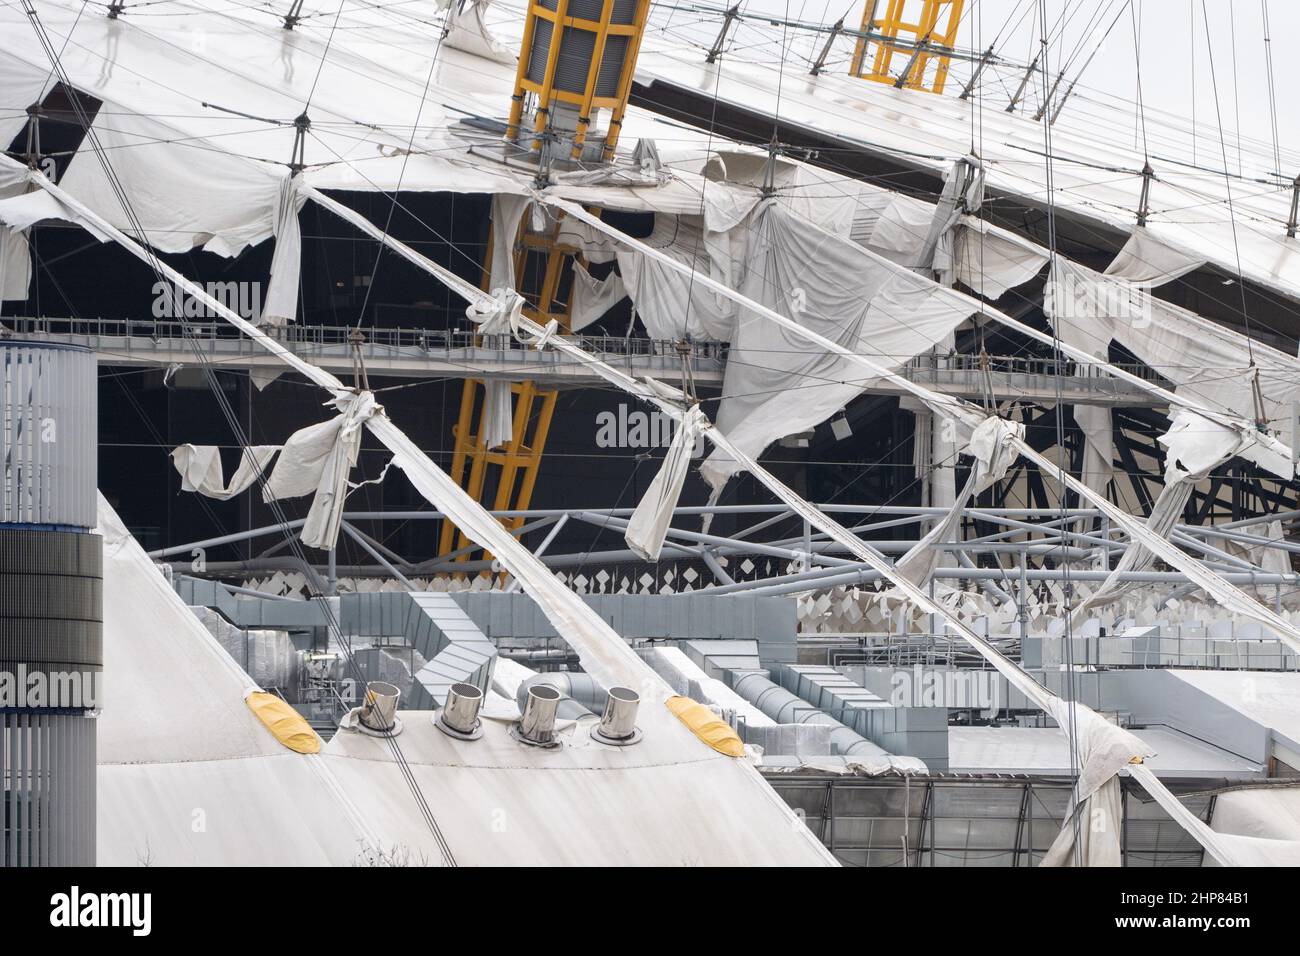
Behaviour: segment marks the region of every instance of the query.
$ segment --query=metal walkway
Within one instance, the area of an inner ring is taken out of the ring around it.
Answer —
[[[217,319],[171,320],[130,320],[5,317],[0,336],[75,344],[95,350],[101,364],[119,366],[191,366],[197,364],[195,345],[217,368],[275,373],[285,368],[277,358]],[[482,336],[470,330],[431,330],[371,327],[364,330],[363,357],[370,375],[401,378],[462,377],[533,380],[548,387],[604,384],[585,367],[555,353],[519,348],[506,335]],[[955,396],[979,402],[991,388],[994,399],[1152,407],[1158,404],[1151,396],[1094,368],[1029,356],[991,356],[987,372],[976,355],[938,355],[927,353],[908,362],[901,371],[910,380]],[[675,343],[642,338],[580,335],[568,337],[587,351],[634,376],[651,376],[673,384],[682,378],[682,360]],[[271,330],[271,335],[302,358],[339,375],[352,373],[353,359],[349,326],[293,326]],[[690,359],[695,384],[715,388],[722,385],[727,349],[724,343],[694,342]],[[867,391],[900,395],[902,389],[876,382]],[[1144,366],[1125,367],[1135,374],[1152,377]]]

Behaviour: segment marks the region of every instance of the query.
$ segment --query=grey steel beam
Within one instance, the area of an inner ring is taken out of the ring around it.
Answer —
[[[410,590],[417,590],[412,582],[399,571],[355,529],[346,522],[341,522],[342,529],[395,578]]]

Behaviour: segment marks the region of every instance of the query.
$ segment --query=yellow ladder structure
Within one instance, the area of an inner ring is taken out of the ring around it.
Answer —
[[[547,141],[568,143],[568,159],[607,162],[613,158],[630,94],[636,60],[648,16],[650,0],[531,0],[528,6],[506,139],[540,154]],[[557,391],[541,389],[532,381],[511,383],[514,431],[509,442],[497,448],[486,448],[486,385],[481,379],[465,379],[454,441],[450,476],[481,504],[491,494],[495,510],[526,510],[530,505],[556,403]],[[525,299],[524,314],[543,325],[555,318],[561,331],[569,331],[572,285],[563,281],[579,250],[557,244],[558,220],[535,232],[526,217],[514,242],[517,289]],[[449,521],[443,521],[439,542],[439,556],[455,555],[457,562],[468,561],[474,551],[468,538]],[[585,149],[597,110],[610,110],[607,129],[598,156]],[[504,521],[512,530],[523,525],[522,517]],[[484,285],[490,270],[491,242],[484,268]],[[539,176],[547,175],[547,169],[539,159]]]
[[[881,0],[867,0],[861,27],[862,32],[880,35],[880,40],[857,39],[849,71],[854,77],[935,93],[942,93],[950,66],[950,58],[943,51],[952,49],[956,39],[965,0],[887,0],[883,15],[876,17]],[[895,54],[902,60],[901,64],[895,62]],[[912,20],[909,9],[916,13]]]
[[[537,478],[558,392],[539,389],[534,381],[511,382],[513,434],[507,444],[490,450],[482,437],[487,429],[486,383],[481,379],[465,379],[460,410],[453,432],[454,446],[450,476],[477,500],[483,502],[490,483],[495,483],[493,510],[527,509]],[[525,296],[524,314],[543,326],[554,318],[562,331],[570,329],[570,290],[561,297],[560,289],[566,263],[578,250],[555,243],[558,222],[541,234],[531,232],[525,220],[515,252],[515,266],[521,293]],[[469,540],[449,521],[443,521],[439,545],[440,556],[456,552],[457,561],[467,561],[471,553]],[[523,524],[523,518],[509,518],[502,522],[512,529]],[[540,271],[540,285],[530,294],[528,288]],[[490,269],[491,243],[484,274]]]

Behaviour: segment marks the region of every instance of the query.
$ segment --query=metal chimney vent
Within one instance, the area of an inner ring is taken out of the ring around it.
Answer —
[[[520,721],[516,726],[516,735],[521,741],[535,746],[548,747],[558,746],[558,742],[554,738],[554,729],[557,711],[562,695],[557,689],[545,684],[537,684],[529,687],[526,701]]]
[[[368,683],[365,698],[358,719],[362,726],[369,730],[379,733],[389,733],[395,729],[397,722],[396,714],[400,693],[398,688],[386,682],[375,681]]]
[[[448,735],[458,739],[473,740],[480,738],[483,733],[481,722],[478,716],[483,700],[483,691],[476,685],[464,682],[456,682],[449,688],[444,706],[435,719],[435,726]]]
[[[609,690],[602,716],[598,725],[592,729],[591,736],[596,741],[614,746],[627,746],[638,742],[641,738],[641,732],[635,725],[635,720],[639,706],[640,696],[630,688],[622,687],[614,687]]]

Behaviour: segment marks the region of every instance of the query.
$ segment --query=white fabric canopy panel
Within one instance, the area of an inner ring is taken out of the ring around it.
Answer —
[[[987,105],[950,96],[926,95],[833,72],[782,84],[783,69],[776,62],[758,62],[739,47],[709,65],[699,51],[670,35],[646,37],[638,63],[638,77],[646,84],[664,83],[733,106],[772,121],[879,152],[906,165],[940,174],[978,142],[989,190],[1045,207],[1048,193],[1042,124],[1025,114],[1005,112],[1006,94]],[[1159,140],[1165,159],[1152,158],[1157,174],[1150,187],[1148,234],[1189,258],[1212,262],[1235,276],[1239,248],[1244,276],[1293,299],[1300,299],[1300,240],[1286,237],[1293,171],[1285,170],[1272,189],[1241,179],[1231,184],[1236,223],[1229,217],[1227,188],[1221,176],[1208,176],[1199,169],[1188,131],[1149,111],[1144,117],[1152,142]],[[1054,205],[1059,215],[1075,216],[1098,229],[1098,238],[1133,229],[1141,190],[1144,157],[1134,138],[1113,133],[1132,128],[1134,113],[1093,99],[1082,109],[1078,95],[1052,127]],[[1246,143],[1243,160],[1264,171],[1273,167],[1273,157]],[[1198,136],[1212,143],[1218,136],[1202,129]]]
[[[341,731],[319,756],[285,750],[242,701],[253,682],[216,642],[101,498],[100,526],[105,552],[105,665],[112,687],[99,722],[99,864],[117,865],[364,866],[378,859],[437,866],[443,857],[385,740]],[[560,751],[541,751],[509,736],[509,721],[489,721],[483,740],[457,741],[434,729],[430,712],[402,712],[405,732],[397,738],[458,865],[833,865],[833,858],[747,763],[723,756],[703,745],[663,707],[643,705],[637,720],[645,738],[634,748],[610,748],[590,740],[591,721],[570,729]]]
[[[1063,342],[1105,360],[1110,342],[1118,342],[1175,385],[1175,394],[1251,421],[1257,416],[1253,380],[1257,378],[1266,423],[1276,430],[1290,421],[1293,405],[1300,397],[1300,360],[1155,297],[1141,283],[1105,275],[1058,257],[1045,290],[1044,310],[1054,323]]]
[[[739,289],[743,295],[856,353],[866,354],[882,367],[895,370],[948,336],[973,310],[971,301],[946,292],[932,282],[874,256],[854,243],[843,241],[770,202],[759,207],[749,221],[749,251]],[[750,455],[758,455],[774,440],[811,428],[832,415],[875,382],[839,355],[827,354],[796,333],[742,310],[733,333],[716,425]],[[714,489],[720,489],[737,468],[715,451],[701,470]]]
[[[637,722],[644,735],[636,746],[612,749],[590,739],[594,718],[580,721],[559,732],[562,748],[540,751],[511,737],[507,720],[483,718],[483,737],[471,742],[457,741],[435,728],[428,712],[401,712],[405,730],[400,737],[412,776],[425,793],[458,865],[597,866],[834,866],[834,859],[751,766],[707,749],[666,708],[641,706]],[[413,863],[439,860],[439,852],[418,817],[409,808],[401,770],[383,742],[359,733],[340,732],[328,744],[322,757],[365,816],[400,847],[412,851]]]
[[[586,670],[607,686],[632,683],[607,679],[619,672],[645,677],[643,696],[655,701],[664,683],[582,602],[550,577],[544,566],[423,455],[382,413],[373,415],[366,424],[394,453],[394,459],[428,500],[460,525],[477,542],[493,551],[516,577],[528,581],[535,599],[578,654]],[[1057,699],[987,642],[945,613],[874,550],[791,491],[715,428],[707,427],[704,432],[734,461],[761,480],[794,511],[893,582],[925,610],[940,615],[1018,689],[1051,714]],[[1024,457],[1079,492],[1125,530],[1190,577],[1222,603],[1271,627],[1289,644],[1300,643],[1300,637],[1291,626],[1152,533],[1072,477],[1058,469],[1018,438],[1014,443]],[[933,410],[973,429],[982,419],[976,409],[903,380],[888,369],[816,333],[802,329],[785,316],[714,281],[705,280],[716,292],[784,327],[903,387]],[[156,267],[200,297],[209,308],[339,399],[352,397],[334,377],[300,359],[167,266],[155,263]],[[144,249],[39,176],[34,182],[68,206],[71,212],[107,233],[136,256],[150,260]],[[571,346],[556,345],[573,352],[611,381],[669,411],[680,421],[682,410]],[[549,198],[545,201],[632,247],[653,255],[653,251],[606,225],[574,204]],[[509,320],[540,349],[552,339],[555,323],[545,330],[520,317],[516,305]],[[1221,862],[1242,862],[1230,846],[1185,824]],[[1170,813],[1177,813],[1178,801],[1138,764],[1132,770],[1159,801],[1173,803]],[[380,240],[417,263],[421,258],[385,234]],[[477,306],[497,310],[491,298],[475,291],[470,296]],[[444,271],[430,264],[424,268],[441,278]]]
[[[184,603],[101,496],[98,531],[104,538],[104,663],[109,689],[98,724],[98,864],[107,866],[242,865],[351,865],[368,845],[379,845],[380,838],[341,796],[320,757],[293,753],[278,742],[244,703],[244,693],[255,685]]]
[[[514,77],[514,56],[496,48],[482,24],[482,2],[452,12],[446,40],[439,19],[371,5],[352,5],[304,18],[289,31],[265,11],[211,0],[173,0],[166,15],[126,14],[112,19],[70,0],[36,0],[37,15],[61,61],[54,72],[26,14],[19,5],[0,9],[0,100],[13,107],[0,121],[0,133],[8,142],[23,129],[25,107],[40,101],[63,75],[78,90],[103,102],[91,125],[95,139],[114,160],[114,170],[152,247],[168,253],[200,247],[227,257],[276,235],[287,248],[278,254],[267,319],[278,322],[293,317],[297,282],[290,261],[298,243],[282,186],[300,145],[303,181],[318,188],[361,191],[402,190],[526,195],[533,174],[471,152],[470,147],[499,144],[499,133],[460,124],[461,118],[505,119]],[[642,181],[557,182],[555,194],[619,209],[700,215],[705,205],[703,177],[680,168],[664,171],[662,186]],[[119,229],[134,230],[89,141],[74,156],[60,184]],[[666,130],[664,123],[640,113],[624,120],[624,166],[636,137]],[[709,203],[725,196],[732,187],[715,183]],[[294,125],[304,115],[311,125]]]

